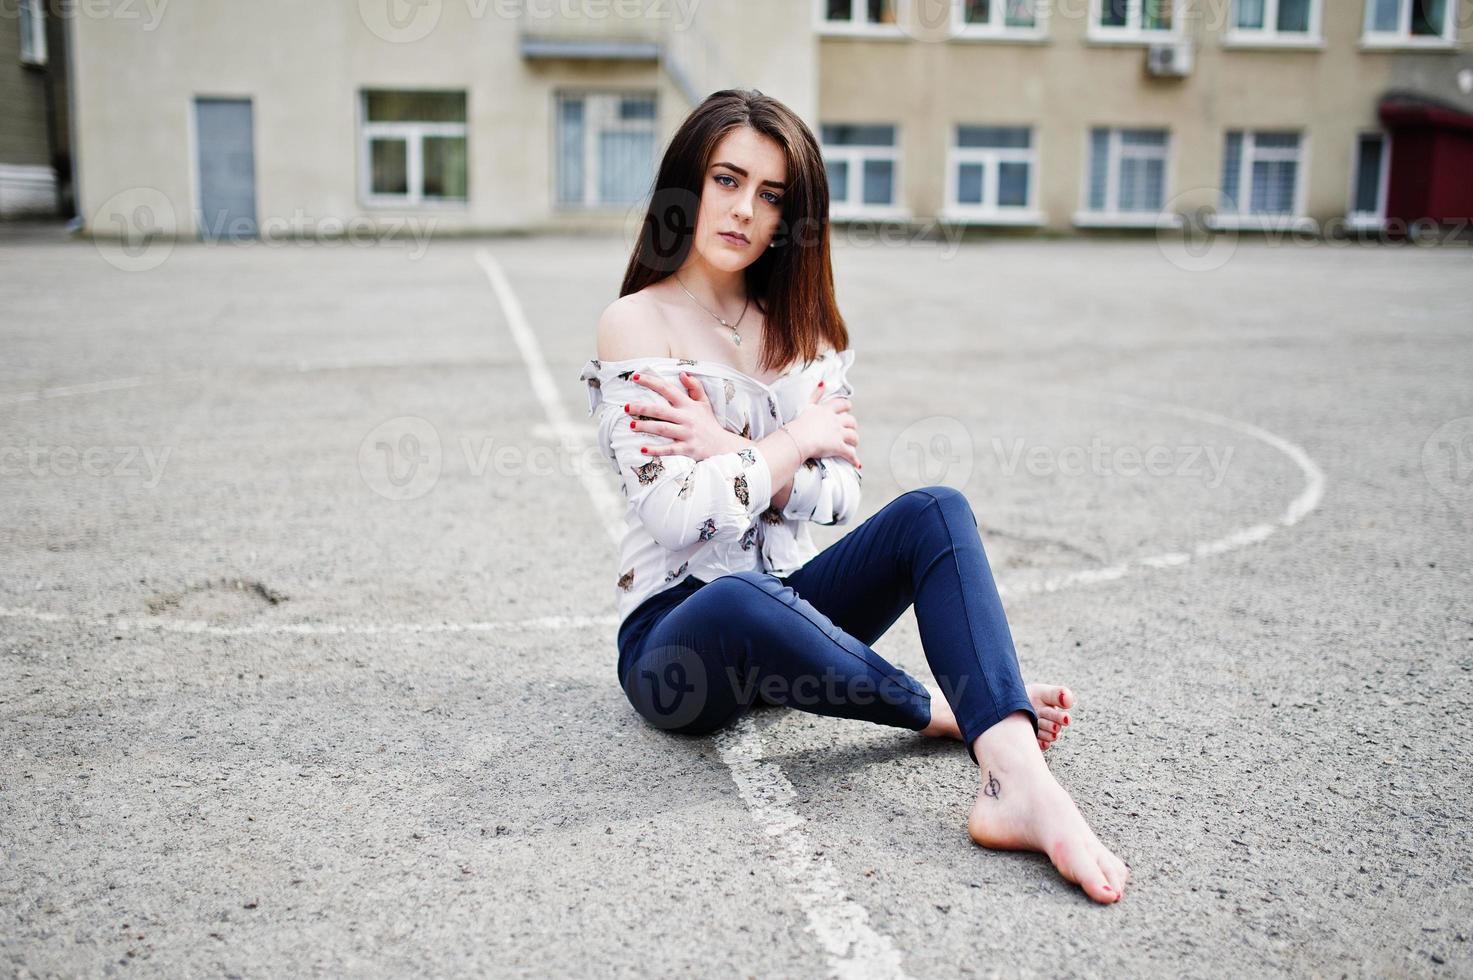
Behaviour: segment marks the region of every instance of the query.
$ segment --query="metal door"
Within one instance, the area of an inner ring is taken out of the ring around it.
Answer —
[[[252,105],[249,99],[199,99],[195,102],[200,198],[199,226],[201,237],[211,239],[254,238],[258,234],[256,212]]]

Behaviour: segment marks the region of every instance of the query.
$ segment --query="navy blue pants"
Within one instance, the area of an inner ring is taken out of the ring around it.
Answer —
[[[633,707],[650,723],[675,733],[706,734],[730,723],[758,699],[814,713],[918,730],[931,722],[931,696],[922,684],[870,647],[914,603],[923,648],[936,682],[956,715],[969,756],[976,736],[1015,711],[1026,711],[1037,732],[1037,715],[1027,697],[1010,632],[969,502],[958,489],[937,485],[904,492],[786,578],[754,570],[724,575],[707,582],[693,576],[645,600],[622,622],[618,634],[620,684]]]

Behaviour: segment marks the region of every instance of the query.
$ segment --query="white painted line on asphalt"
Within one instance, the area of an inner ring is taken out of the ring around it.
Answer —
[[[0,395],[0,406],[28,403],[53,398],[58,398],[104,391],[120,390],[139,387],[151,383],[152,379],[141,377],[128,377],[75,385],[46,388],[35,391]]]
[[[615,614],[587,616],[547,616],[516,620],[494,621],[403,623],[335,623],[329,622],[255,623],[236,626],[218,624],[203,620],[186,620],[166,618],[84,617],[46,612],[28,607],[0,608],[0,618],[26,619],[39,622],[73,622],[106,630],[133,631],[155,631],[216,636],[279,635],[379,635],[483,633],[577,629],[617,625],[619,617]]]
[[[1171,552],[1134,559],[1104,568],[1077,571],[1037,581],[998,585],[999,593],[1005,598],[1053,592],[1073,586],[1120,579],[1139,567],[1158,569],[1184,565],[1197,558],[1219,555],[1263,541],[1282,528],[1292,527],[1317,508],[1324,496],[1325,478],[1322,470],[1302,447],[1256,425],[1207,411],[1120,394],[1069,391],[1060,393],[1094,401],[1104,400],[1127,406],[1159,412],[1226,428],[1261,441],[1285,455],[1299,467],[1304,477],[1304,487],[1274,523],[1259,523],[1192,546],[1189,553]]]
[[[522,356],[533,392],[542,406],[552,431],[560,435],[566,452],[574,452],[578,430],[574,427],[559,393],[566,384],[560,385],[553,379],[535,335],[527,321],[522,306],[500,266],[487,250],[481,249],[476,252],[476,260],[487,276],[496,294],[507,322],[507,327]],[[602,525],[616,548],[620,546],[623,534],[625,506],[620,494],[613,489],[609,481],[592,472],[590,466],[575,466],[580,481],[590,497]]]
[[[715,744],[754,820],[772,843],[774,856],[783,859],[780,870],[795,889],[797,901],[825,952],[833,976],[847,978],[904,977],[898,950],[890,939],[869,926],[867,911],[846,893],[840,877],[806,831],[807,820],[790,804],[798,794],[778,764],[762,761],[762,737],[747,714],[715,735]],[[481,248],[476,257],[498,296],[509,328],[526,361],[534,391],[555,430],[570,434],[569,418],[536,339],[502,269],[490,252]],[[617,548],[624,523],[624,502],[606,481],[601,481],[581,466],[578,473]]]

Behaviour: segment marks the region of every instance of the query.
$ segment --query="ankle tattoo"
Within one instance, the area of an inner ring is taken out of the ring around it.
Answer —
[[[989,769],[987,782],[983,789],[983,794],[993,798],[999,798],[1000,785]]]

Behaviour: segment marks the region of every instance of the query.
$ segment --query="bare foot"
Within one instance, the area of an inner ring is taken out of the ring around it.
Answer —
[[[1070,709],[1076,705],[1076,698],[1071,689],[1060,685],[1042,684],[1027,684],[1026,689],[1030,701],[1038,715],[1038,746],[1045,750],[1063,734],[1064,728],[1070,724]],[[919,733],[928,737],[946,737],[960,741],[963,737],[951,706],[940,692],[926,685],[932,696],[932,721]]]
[[[1026,684],[1027,696],[1038,715],[1038,742],[1040,749],[1046,750],[1063,734],[1064,728],[1070,724],[1070,711],[1076,704],[1077,699],[1071,689],[1061,685],[1043,684]]]
[[[1119,900],[1129,877],[1129,868],[1099,841],[1066,791],[1055,780],[1036,745],[1032,725],[1024,712],[1018,710],[980,735],[973,746],[979,760],[981,785],[968,819],[968,832],[976,843],[992,849],[1037,851],[1046,854],[1064,878],[1077,883],[1095,901],[1108,904]]]
[[[960,741],[963,737],[951,706],[942,693],[927,684],[926,688],[931,693],[931,721],[926,727],[920,730],[920,734],[929,737],[947,737]]]

